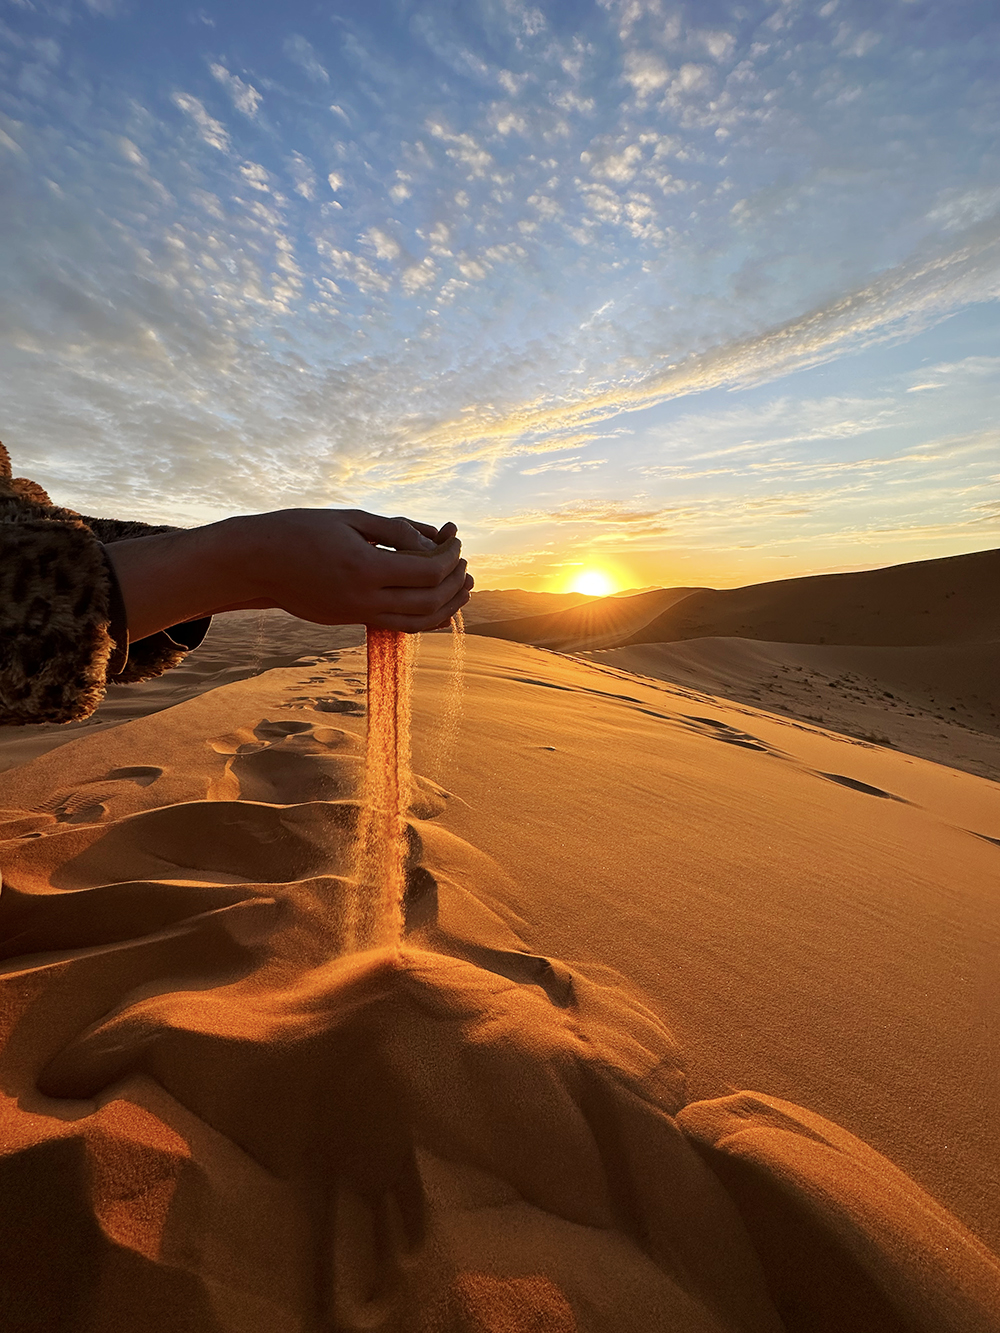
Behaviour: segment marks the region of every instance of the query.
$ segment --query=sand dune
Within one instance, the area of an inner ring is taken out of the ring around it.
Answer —
[[[596,662],[741,702],[986,777],[1000,782],[1000,644],[960,644],[897,648],[770,643],[738,638],[706,638],[668,644],[640,644],[586,655]]]
[[[608,598],[570,612],[476,625],[472,632],[567,652],[595,654],[595,661],[747,703],[993,778],[1000,778],[1000,598],[1000,550],[857,573],[787,580],[729,590],[667,589],[615,602]]]
[[[0,776],[0,986],[5,1042],[0,1056],[5,1330],[443,1330],[728,1333],[995,1333],[1000,1326],[996,1032],[1000,802],[996,784],[699,693],[513,643],[470,641],[463,726],[449,771],[433,771],[449,687],[449,640],[427,635],[421,644],[414,707],[414,763],[403,950],[343,955],[365,727],[363,651],[353,649],[227,684],[122,726],[87,733]]]
[[[873,570],[792,579],[727,590],[700,590],[670,608],[622,643],[667,642],[713,636],[734,636],[779,642],[879,646],[916,646],[1000,641],[1000,549]]]
[[[469,627],[471,633],[563,651],[575,651],[617,645],[627,640],[645,625],[656,620],[669,607],[688,598],[695,589],[677,588],[673,589],[655,589],[622,598],[612,597],[598,599],[576,608],[510,620],[475,622]]]

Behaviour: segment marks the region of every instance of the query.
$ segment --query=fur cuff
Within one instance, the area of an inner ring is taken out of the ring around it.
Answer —
[[[112,642],[109,633],[108,578],[101,547],[89,529],[66,511],[47,509],[37,500],[5,505],[0,495],[0,541],[3,557],[0,567],[0,726],[81,720],[92,713],[103,697]]]

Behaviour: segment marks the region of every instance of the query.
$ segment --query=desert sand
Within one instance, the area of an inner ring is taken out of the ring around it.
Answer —
[[[578,609],[484,623],[474,618],[470,631],[574,654],[646,677],[673,682],[1000,781],[1000,550],[867,571],[793,579],[729,590],[663,588],[622,600],[600,599]]]
[[[175,676],[116,700],[60,742],[0,734],[15,758],[0,775],[0,990],[4,1030],[0,1092],[4,1330],[233,1332],[336,1329],[728,1333],[996,1333],[1000,1326],[1000,1031],[1000,786],[985,777],[705,689],[705,673],[731,671],[732,634],[716,636],[720,657],[687,660],[688,680],[653,679],[649,658],[626,670],[614,653],[703,650],[713,635],[576,657],[494,637],[468,636],[458,730],[451,637],[422,636],[411,709],[414,785],[407,820],[402,940],[351,952],[367,714],[365,651],[355,631],[227,618]],[[858,662],[825,660],[812,670],[862,671]]]

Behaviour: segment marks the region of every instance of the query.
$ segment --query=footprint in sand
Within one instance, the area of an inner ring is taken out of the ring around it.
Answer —
[[[366,714],[366,706],[352,698],[341,698],[334,696],[316,697],[304,696],[292,696],[286,707],[309,707],[319,712],[338,713],[360,716]]]
[[[708,735],[725,743],[752,750],[777,755],[781,755],[780,751],[770,746],[751,734],[732,727],[716,719],[698,716],[682,715],[683,721],[689,724],[689,728],[704,735]]]
[[[125,780],[131,781],[140,786],[148,786],[154,782],[163,775],[163,769],[157,766],[147,766],[140,765],[115,769],[106,774],[104,780],[110,781]]]
[[[865,794],[906,804],[911,804],[911,802],[875,786],[847,776],[822,772],[817,772],[816,776],[828,781],[833,782]]]
[[[109,794],[102,792],[84,796],[77,792],[56,794],[44,801],[38,803],[33,807],[32,814],[50,815],[58,824],[86,824],[95,823],[102,819],[107,812],[107,808],[103,802],[109,798]]]

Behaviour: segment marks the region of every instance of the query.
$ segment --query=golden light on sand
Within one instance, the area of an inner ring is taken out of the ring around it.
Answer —
[[[616,589],[615,581],[605,572],[594,569],[584,570],[574,578],[569,590],[591,596],[603,597],[611,595]]]

